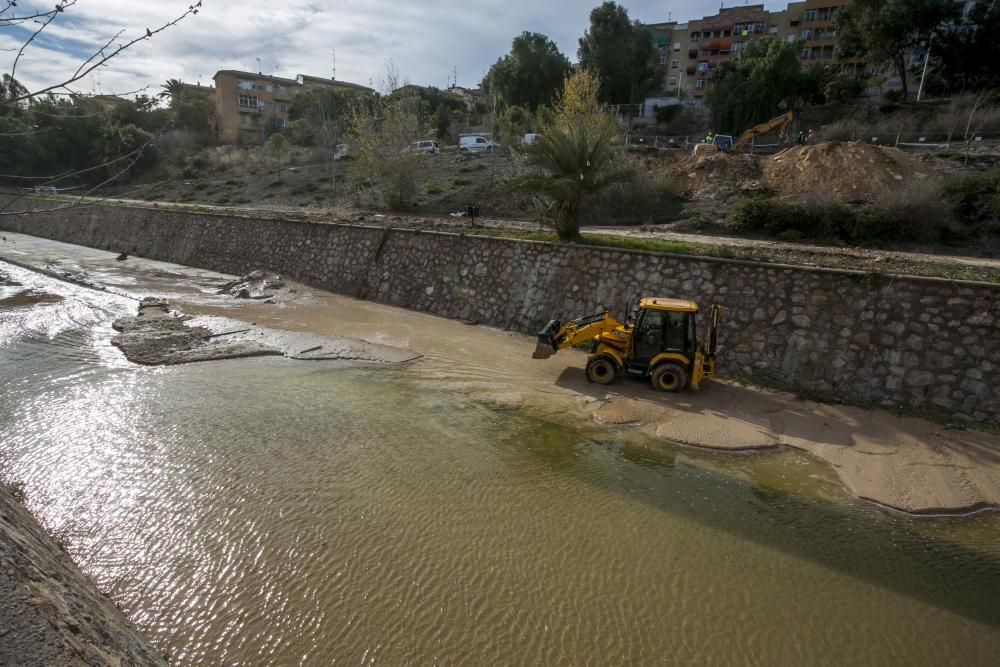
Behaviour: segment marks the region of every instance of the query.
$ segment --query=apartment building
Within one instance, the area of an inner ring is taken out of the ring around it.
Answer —
[[[674,22],[643,25],[653,36],[654,46],[658,49],[660,66],[663,70],[663,82],[660,93],[676,94],[682,91],[688,97],[701,98],[709,88],[713,72],[722,63],[734,58],[753,41],[768,36],[788,37],[791,29],[787,12],[767,12],[763,4],[738,7],[722,8],[717,14],[682,23]]]
[[[751,41],[769,36],[801,45],[800,55],[804,65],[827,64],[860,73],[865,69],[861,59],[841,59],[836,51],[837,39],[835,24],[837,11],[849,0],[803,0],[789,3],[783,11],[767,11],[763,4],[720,9],[717,14],[682,23],[674,22],[643,25],[651,33],[654,45],[658,49],[660,65],[663,69],[663,81],[659,94],[676,94],[682,91],[687,97],[701,98],[710,87],[713,72],[720,64],[737,56]],[[956,0],[966,5],[976,4],[967,0]]]
[[[271,131],[288,127],[290,105],[295,94],[323,87],[354,93],[361,93],[372,89],[354,83],[300,74],[294,79],[234,70],[222,70],[215,74],[216,129],[218,139],[226,144],[241,141],[250,144],[261,144]]]

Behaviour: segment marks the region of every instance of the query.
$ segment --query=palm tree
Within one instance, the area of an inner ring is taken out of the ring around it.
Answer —
[[[568,241],[580,240],[579,215],[585,199],[600,192],[611,185],[629,179],[629,172],[615,167],[611,136],[607,133],[594,131],[582,124],[567,127],[553,126],[527,150],[527,165],[536,167],[538,171],[514,178],[508,184],[508,189],[525,191],[538,195],[547,205],[547,213],[560,239]]]
[[[160,98],[169,97],[171,98],[171,106],[175,106],[175,101],[178,99],[184,88],[185,84],[180,79],[169,79],[160,87],[164,90],[158,95]]]

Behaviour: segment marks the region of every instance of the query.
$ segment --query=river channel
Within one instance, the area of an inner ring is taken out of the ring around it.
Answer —
[[[109,343],[112,319],[135,309],[134,300],[73,285],[0,262],[0,274],[21,285],[0,287],[0,469],[7,478],[24,481],[30,509],[54,532],[86,572],[176,664],[754,664],[989,665],[1000,655],[1000,516],[987,512],[959,518],[915,518],[849,498],[827,469],[801,453],[715,454],[649,440],[627,429],[598,427],[569,415],[505,406],[461,390],[463,380],[489,381],[489,371],[433,355],[403,366],[300,362],[274,357],[151,368],[132,365]]]

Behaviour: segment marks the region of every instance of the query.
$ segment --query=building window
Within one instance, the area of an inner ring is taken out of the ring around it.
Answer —
[[[704,90],[705,86],[705,79],[697,79],[696,82],[696,90]]]
[[[708,62],[700,62],[698,65],[698,70],[696,70],[700,73],[705,73],[709,71],[709,66]]]
[[[287,89],[283,86],[279,86],[277,90],[278,97],[279,96],[283,97],[287,96]]]
[[[239,89],[244,90],[254,90],[254,82],[249,80],[240,80],[238,86]]]
[[[678,69],[679,67],[679,61],[675,59],[671,61],[671,69]]]
[[[268,92],[272,92],[273,89],[271,84],[267,83],[265,87],[267,93]]]
[[[815,21],[817,17],[817,10],[813,9],[809,9],[805,11],[805,21],[810,22]]]
[[[808,60],[810,56],[810,49],[806,48],[805,50],[804,48],[801,55],[803,60]]]
[[[698,32],[692,32],[690,37],[690,41],[693,42],[697,42],[700,40],[701,34]]]
[[[287,103],[278,103],[277,106],[279,112],[283,113],[287,113],[288,109],[288,107]]]
[[[277,117],[275,120],[275,126],[280,129],[286,129],[288,126],[288,119],[285,117]]]
[[[677,77],[673,77],[669,79],[669,86],[674,87],[677,85],[678,81]]]
[[[667,62],[667,58],[666,54],[661,53],[659,57],[659,64],[664,66]]]
[[[678,52],[681,50],[682,46],[680,42],[675,42],[673,45],[673,50],[674,52]]]
[[[312,91],[313,87],[311,84],[306,84],[304,87],[306,91]]]
[[[249,109],[258,109],[259,105],[258,96],[240,93],[238,96],[239,107]]]

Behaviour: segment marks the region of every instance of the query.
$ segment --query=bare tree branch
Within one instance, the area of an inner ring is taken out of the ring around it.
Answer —
[[[191,15],[197,14],[202,4],[201,0],[199,0],[178,17],[163,24],[154,30],[147,28],[145,34],[119,45],[109,52],[106,51],[110,45],[121,33],[114,37],[85,61],[81,65],[71,77],[64,81],[21,96],[0,101],[0,107],[14,105],[26,100],[60,89],[66,89],[71,84],[85,77],[124,51],[138,43],[148,39],[176,25]],[[62,0],[66,2],[76,2],[76,0]],[[59,13],[63,12],[60,8]]]
[[[66,8],[75,4],[77,0],[63,0],[55,5],[55,9],[50,12],[45,20],[40,22],[40,27],[36,29],[28,39],[22,44],[12,65],[10,77],[14,79],[18,63],[25,51],[31,44],[55,19],[60,13],[64,12]]]
[[[76,4],[76,0],[63,0],[57,3],[53,9],[18,16],[16,15],[3,16],[9,12],[12,12],[16,4],[16,0],[6,0],[6,6],[0,12],[0,27],[16,25],[30,21],[36,21],[54,16],[63,11],[68,7]]]

